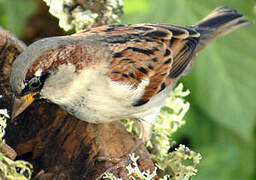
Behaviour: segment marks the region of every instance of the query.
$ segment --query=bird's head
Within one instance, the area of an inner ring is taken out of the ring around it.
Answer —
[[[48,96],[61,96],[66,90],[67,84],[73,80],[75,75],[82,69],[88,65],[88,61],[86,61],[86,57],[90,59],[88,52],[94,49],[96,49],[85,46],[92,43],[90,38],[84,38],[73,36],[64,36],[62,37],[53,37],[40,40],[27,47],[24,52],[20,54],[14,62],[12,66],[10,81],[11,90],[15,94],[15,98],[12,113],[12,118],[17,117],[22,112],[35,100],[40,98],[51,100]],[[95,52],[90,54],[95,54]]]
[[[41,90],[44,88],[44,84],[51,72],[52,68],[53,62],[50,62],[49,57],[44,57],[43,54],[50,52],[53,47],[57,45],[55,39],[48,38],[50,39],[44,39],[36,42],[26,48],[24,52],[19,55],[14,62],[12,66],[11,74],[10,79],[10,85],[11,89],[15,96],[14,103],[12,111],[12,118],[16,117],[28,107],[35,99],[39,99]]]

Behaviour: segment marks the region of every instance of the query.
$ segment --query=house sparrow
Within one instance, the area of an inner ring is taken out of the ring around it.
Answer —
[[[142,138],[147,139],[150,137],[152,124],[155,120],[165,100],[179,78],[189,72],[194,61],[196,54],[201,50],[210,42],[218,37],[241,27],[251,24],[249,21],[243,19],[243,15],[231,8],[227,7],[220,7],[215,10],[196,25],[185,27],[173,25],[161,24],[112,25],[98,27],[87,30],[68,36],[46,38],[38,41],[30,45],[13,63],[10,80],[10,86],[16,97],[13,110],[12,118],[16,117],[32,103],[36,99],[46,99],[58,105],[79,119],[91,123],[104,123],[129,118],[139,119],[143,128]]]

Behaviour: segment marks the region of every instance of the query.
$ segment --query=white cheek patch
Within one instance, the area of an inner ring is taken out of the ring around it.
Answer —
[[[42,97],[43,97],[57,103],[56,101],[60,99],[65,98],[65,95],[69,92],[70,84],[76,77],[75,71],[75,67],[73,65],[69,64],[62,64],[64,65],[60,65],[55,73],[50,76],[45,82],[44,86],[41,91],[41,93]]]

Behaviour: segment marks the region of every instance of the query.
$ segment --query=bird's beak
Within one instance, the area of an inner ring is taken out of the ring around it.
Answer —
[[[15,97],[14,102],[12,109],[12,112],[11,119],[13,119],[23,112],[35,99],[34,100],[34,95],[37,93],[32,93],[28,94],[24,96],[17,98],[19,97]]]

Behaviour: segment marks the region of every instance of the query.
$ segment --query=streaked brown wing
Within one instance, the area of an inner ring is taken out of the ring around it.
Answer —
[[[141,24],[136,25],[118,25],[106,26],[95,28],[90,31],[92,33],[96,33],[103,37],[108,44],[112,52],[111,68],[108,74],[111,80],[129,84],[136,88],[141,82],[144,79],[149,78],[149,85],[145,88],[145,92],[142,97],[132,105],[137,106],[142,105],[149,101],[150,98],[164,89],[179,78],[187,67],[193,57],[195,48],[198,42],[200,34],[194,30],[189,28],[162,24]]]

